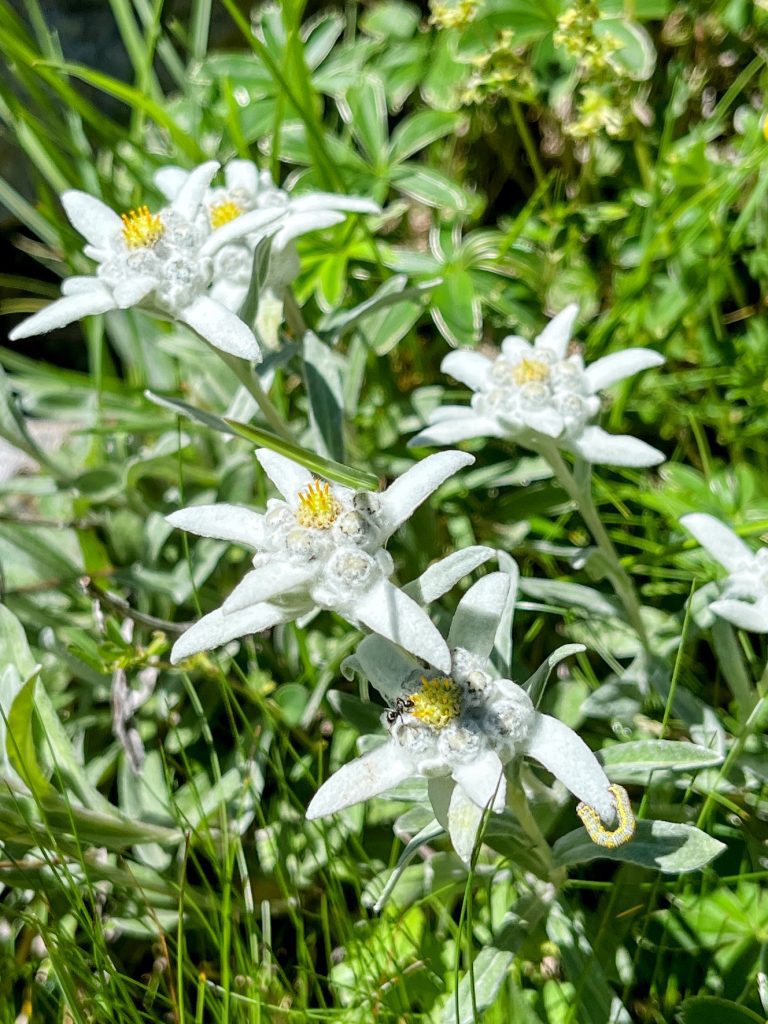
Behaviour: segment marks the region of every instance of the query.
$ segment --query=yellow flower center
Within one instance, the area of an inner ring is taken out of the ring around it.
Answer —
[[[302,527],[321,529],[327,529],[331,527],[342,510],[341,504],[331,492],[329,483],[315,479],[302,491],[298,492],[299,507],[296,512],[296,520]]]
[[[151,214],[148,207],[144,205],[135,210],[122,214],[121,218],[123,225],[123,236],[126,246],[132,249],[146,247],[152,248],[159,240],[165,232],[165,227],[159,214]]]
[[[212,228],[216,229],[233,220],[242,215],[244,211],[242,207],[236,202],[230,199],[227,199],[211,205],[208,209],[209,220]]]
[[[461,709],[461,689],[450,677],[428,678],[421,676],[421,690],[409,696],[412,703],[411,714],[433,728],[439,730],[444,728],[459,716]]]
[[[549,364],[541,360],[533,358],[523,358],[515,367],[513,371],[513,378],[518,387],[528,383],[545,381],[549,379],[551,371]]]

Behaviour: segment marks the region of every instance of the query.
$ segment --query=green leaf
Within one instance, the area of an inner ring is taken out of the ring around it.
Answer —
[[[431,314],[439,330],[449,343],[456,346],[474,344],[479,339],[482,322],[480,301],[475,292],[474,283],[470,274],[462,270],[447,270],[443,281],[432,293]]]
[[[36,798],[41,799],[55,795],[55,791],[44,774],[39,764],[33,736],[33,721],[38,674],[36,671],[24,684],[15,697],[7,716],[6,752],[11,765]]]
[[[372,474],[356,470],[311,452],[270,432],[226,417],[224,422],[233,428],[235,432],[260,446],[266,447],[295,461],[321,476],[351,488],[375,491],[379,489],[379,479]]]
[[[469,208],[468,196],[454,181],[437,171],[416,164],[406,163],[392,170],[392,180],[394,187],[408,196],[426,205],[451,212],[466,212]]]
[[[475,1005],[479,1014],[491,1007],[500,990],[514,957],[512,952],[487,946],[477,956],[473,965],[473,977],[468,971],[459,983],[458,996],[458,1016],[456,1010],[456,995],[452,992],[448,998],[441,1018],[442,1024],[474,1024],[478,1019],[474,1011]],[[472,985],[474,981],[474,1007],[472,996]]]
[[[457,115],[453,112],[433,110],[426,110],[417,112],[398,124],[392,134],[390,145],[390,160],[398,162],[404,161],[436,140],[455,131],[458,119]]]
[[[29,646],[24,629],[15,615],[4,605],[0,604],[0,652],[2,652],[3,666],[10,664],[15,666],[21,679],[26,680],[31,676],[35,669],[36,663]]]
[[[685,1000],[680,1009],[680,1018],[681,1024],[765,1024],[765,1017],[757,1014],[746,1007],[731,1001],[712,996],[701,996]]]
[[[625,774],[647,773],[655,769],[671,769],[679,771],[691,771],[720,764],[724,757],[717,751],[686,741],[640,740],[606,747],[601,750],[601,759],[611,779],[618,779]]]
[[[315,437],[316,445],[320,453],[337,461],[344,460],[344,438],[343,385],[340,364],[340,356],[321,341],[312,331],[305,333],[303,344],[303,355],[307,395],[310,413],[310,421]]]
[[[353,135],[373,165],[378,168],[386,167],[388,130],[386,100],[384,89],[381,79],[375,75],[367,74],[361,82],[346,92],[345,102],[341,108]]]
[[[564,836],[554,844],[553,851],[555,862],[564,868],[602,858],[639,865],[671,874],[684,873],[702,869],[725,850],[725,845],[694,826],[664,821],[638,821],[636,835],[630,842],[613,850],[595,845],[583,829],[578,829]]]

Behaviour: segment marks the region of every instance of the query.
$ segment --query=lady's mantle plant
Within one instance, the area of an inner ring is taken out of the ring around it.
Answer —
[[[474,437],[501,437],[537,450],[552,444],[570,451],[591,463],[641,467],[654,465],[664,460],[663,454],[640,439],[624,435],[611,435],[591,422],[600,411],[599,391],[641,370],[663,364],[663,358],[651,349],[633,348],[605,356],[586,368],[580,353],[567,354],[578,306],[571,304],[561,311],[531,344],[522,337],[511,335],[503,340],[500,353],[493,359],[470,350],[452,351],[441,363],[442,370],[474,390],[470,406],[445,406],[432,411],[428,426],[410,441],[411,446],[448,444]]]
[[[208,226],[207,218],[200,216],[211,180],[220,167],[213,161],[201,165],[189,174],[170,205],[153,214],[146,205],[120,216],[98,199],[81,191],[66,191],[60,199],[70,221],[87,242],[83,252],[97,263],[94,276],[75,276],[62,282],[63,296],[18,325],[10,334],[12,341],[53,330],[85,316],[139,305],[188,325],[213,346],[230,354],[254,361],[261,358],[258,344],[252,330],[210,292],[215,257],[222,249],[241,237],[262,238],[280,228],[280,214],[275,208],[253,210],[218,226]]]
[[[319,818],[375,796],[414,776],[429,779],[429,795],[436,818],[448,831],[456,851],[465,862],[469,862],[485,809],[501,812],[507,799],[504,766],[521,756],[529,756],[547,768],[583,802],[579,810],[595,840],[615,847],[631,838],[635,830],[624,792],[611,785],[594,755],[576,733],[555,718],[535,710],[527,691],[509,679],[494,678],[490,657],[499,624],[509,596],[511,577],[505,573],[492,573],[473,585],[458,605],[449,631],[450,667],[447,675],[426,668],[405,652],[381,637],[366,637],[345,666],[359,671],[381,692],[392,708],[383,718],[390,735],[387,742],[341,768],[322,785],[308,807],[307,818]],[[620,828],[613,832],[603,827],[618,816]]]
[[[413,466],[381,493],[358,491],[318,480],[300,464],[267,449],[258,449],[255,455],[285,500],[269,499],[265,515],[245,507],[223,504],[192,506],[169,515],[170,524],[203,536],[232,541],[255,549],[254,567],[221,606],[186,631],[173,648],[171,660],[175,662],[240,637],[326,609],[333,610],[355,626],[366,626],[445,672],[450,670],[451,660],[446,643],[422,607],[387,580],[395,568],[385,546],[392,534],[448,477],[475,461],[470,454],[452,451],[436,454]]]
[[[702,513],[694,513],[682,517],[680,522],[728,573],[722,588],[722,596],[710,604],[710,611],[736,626],[749,631],[763,633],[768,632],[768,548],[763,547],[755,553],[729,528],[713,516]]]

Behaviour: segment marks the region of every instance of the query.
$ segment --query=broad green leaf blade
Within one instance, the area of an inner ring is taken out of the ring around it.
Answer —
[[[646,773],[655,769],[673,769],[679,771],[689,771],[721,764],[723,757],[719,752],[693,743],[682,741],[652,740],[641,740],[606,747],[601,750],[601,759],[610,778],[614,779],[623,774]]]
[[[294,443],[278,437],[270,432],[226,417],[224,422],[230,426],[236,433],[261,446],[277,452],[295,461],[321,476],[352,488],[374,491],[378,490],[380,486],[378,477],[366,472],[356,470],[311,452]]]
[[[589,862],[601,858],[635,864],[670,874],[679,874],[702,869],[725,850],[725,845],[694,826],[664,821],[638,821],[636,835],[628,844],[612,850],[594,845],[583,829],[578,829],[564,836],[554,844],[553,853],[556,864],[566,867]]]
[[[34,672],[36,663],[29,646],[24,629],[15,615],[5,605],[0,605],[0,655],[2,662],[1,667],[13,664],[22,680],[27,680]]]
[[[313,332],[309,331],[304,336],[303,353],[306,387],[310,413],[310,420],[318,450],[324,455],[337,461],[344,460],[344,434],[343,386],[340,356],[323,343]]]
[[[474,962],[473,969],[474,979],[468,971],[459,983],[458,1000],[458,1016],[456,1010],[456,993],[450,993],[441,1018],[442,1024],[473,1024],[478,1020],[473,1009],[476,1005],[478,1013],[482,1013],[493,1005],[511,964],[514,959],[514,954],[506,950],[501,950],[488,946],[480,951]],[[474,1006],[471,988],[474,980]]]
[[[436,140],[455,131],[458,119],[457,115],[453,112],[433,110],[424,110],[417,112],[398,124],[392,134],[390,145],[390,159],[399,162],[404,161]]]
[[[732,1001],[712,996],[699,996],[685,1001],[682,1005],[679,1017],[681,1024],[765,1024],[765,1017],[759,1015],[748,1008]]]
[[[55,797],[55,791],[46,777],[39,763],[33,735],[33,724],[38,673],[36,670],[26,681],[15,697],[7,716],[6,751],[10,764],[36,798],[40,800]]]

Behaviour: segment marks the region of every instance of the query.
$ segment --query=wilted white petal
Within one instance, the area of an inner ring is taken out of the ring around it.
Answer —
[[[768,633],[768,601],[761,601],[757,603],[751,603],[735,599],[724,599],[713,602],[709,607],[712,612],[738,627],[751,632],[762,633]]]
[[[475,461],[474,456],[459,451],[449,451],[431,455],[417,463],[394,481],[380,496],[381,514],[385,537],[390,537],[400,525],[412,515],[413,511],[449,477]]]
[[[374,634],[365,637],[356,648],[354,655],[344,661],[361,672],[386,700],[393,700],[402,695],[402,684],[419,666],[416,659],[396,645],[380,636]]]
[[[126,278],[112,289],[113,296],[116,304],[120,309],[127,309],[141,302],[157,285],[157,278],[147,275],[137,275]]]
[[[189,325],[203,338],[213,346],[225,352],[250,361],[261,361],[261,353],[256,339],[249,327],[234,313],[218,302],[202,294],[180,312],[178,319]]]
[[[276,559],[269,565],[250,571],[236,587],[222,605],[223,610],[227,615],[254,604],[271,600],[281,594],[286,594],[303,586],[317,573],[314,567],[303,565],[299,566]]]
[[[262,467],[278,490],[292,507],[296,507],[298,503],[297,494],[315,479],[313,474],[303,466],[284,456],[265,448],[256,449],[256,456]]]
[[[63,192],[61,199],[62,205],[68,218],[77,231],[92,245],[98,249],[109,248],[116,238],[121,235],[123,225],[120,217],[109,207],[96,197],[77,190]]]
[[[546,349],[553,352],[561,359],[565,357],[573,331],[573,327],[578,314],[578,305],[572,303],[567,306],[550,321],[542,332],[535,340],[534,346],[536,350]]]
[[[215,229],[202,245],[200,251],[201,256],[212,256],[224,246],[247,235],[254,234],[263,237],[275,232],[280,225],[284,211],[271,208],[253,210],[243,214]]]
[[[353,596],[345,607],[338,606],[339,613],[354,623],[361,623],[380,635],[398,644],[412,654],[423,659],[448,674],[451,668],[451,658],[445,641],[424,610],[400,590],[384,579],[380,580],[364,592]]]
[[[579,736],[567,726],[555,718],[537,712],[530,732],[523,746],[523,751],[546,768],[579,799],[595,809],[607,826],[615,819],[615,804],[609,789],[610,782],[594,754]]]
[[[475,545],[456,551],[429,566],[419,578],[404,586],[403,590],[419,604],[428,604],[445,594],[461,579],[485,562],[496,555],[495,549],[483,546]]]
[[[234,159],[225,164],[224,173],[227,188],[231,190],[242,190],[245,194],[253,195],[257,193],[259,185],[258,178],[258,168],[251,160]]]
[[[526,355],[530,356],[533,352],[533,347],[523,336],[509,335],[502,340],[501,348],[504,355],[510,357],[520,355]]]
[[[448,814],[448,830],[453,847],[460,858],[466,865],[470,863],[484,813],[483,808],[469,798],[461,785],[456,785],[452,792]],[[502,776],[502,785],[506,784]]]
[[[500,619],[504,611],[512,580],[509,574],[502,572],[495,572],[484,577],[474,584],[461,599],[454,615],[448,637],[449,648],[461,647],[485,660],[490,657]]]
[[[342,767],[322,785],[311,801],[305,816],[310,820],[328,816],[340,810],[379,795],[413,775],[413,765],[404,755],[400,747],[394,743],[388,742]]]
[[[344,221],[345,217],[343,213],[327,210],[322,211],[298,213],[291,212],[280,229],[274,236],[273,245],[275,250],[280,250],[296,238],[313,231],[333,226]]]
[[[169,200],[173,200],[178,194],[189,175],[189,172],[177,166],[169,165],[158,170],[154,176],[154,182],[160,192]]]
[[[492,365],[491,360],[478,352],[465,349],[450,352],[443,360],[441,364],[442,372],[452,377],[473,390],[477,390],[487,377]]]
[[[263,515],[243,506],[224,503],[192,506],[170,513],[165,519],[173,526],[200,536],[229,541],[258,549],[264,541]]]
[[[493,811],[499,812],[504,808],[506,799],[506,781],[504,777],[502,763],[497,753],[491,750],[486,750],[472,761],[454,768],[453,777],[458,785],[463,788],[468,798],[482,810],[492,804]]]
[[[319,192],[314,192],[301,195],[291,195],[290,202],[290,212],[301,212],[331,210],[369,214],[379,214],[381,210],[380,206],[373,201],[362,197],[350,196]]]
[[[116,308],[116,303],[110,292],[105,287],[96,287],[89,291],[78,292],[58,299],[23,321],[9,332],[9,339],[16,340],[45,333],[65,326],[88,315],[103,313]]]
[[[587,426],[579,437],[567,441],[569,448],[590,463],[632,467],[648,467],[659,464],[665,460],[664,454],[641,440],[628,435],[613,435],[596,426]]]
[[[218,170],[220,165],[215,161],[207,161],[191,171],[182,184],[172,202],[172,210],[189,222],[193,222],[199,210],[211,181]]]
[[[597,360],[585,368],[585,374],[587,382],[592,392],[596,392],[605,388],[616,382],[643,370],[662,365],[665,361],[663,356],[653,350],[642,348],[631,348],[612,353]]]
[[[259,632],[288,621],[296,617],[294,613],[267,603],[263,603],[229,615],[218,609],[206,615],[186,631],[174,645],[171,654],[171,663],[175,664],[187,657],[205,651],[212,650],[234,639]]]
[[[504,437],[504,430],[495,420],[475,414],[469,407],[463,407],[465,415],[449,420],[445,418],[426,427],[408,442],[408,447],[439,446],[478,437]]]
[[[755,556],[747,545],[736,533],[715,517],[704,513],[694,513],[682,516],[680,522],[709,553],[717,561],[728,570],[735,570],[753,561]]]

